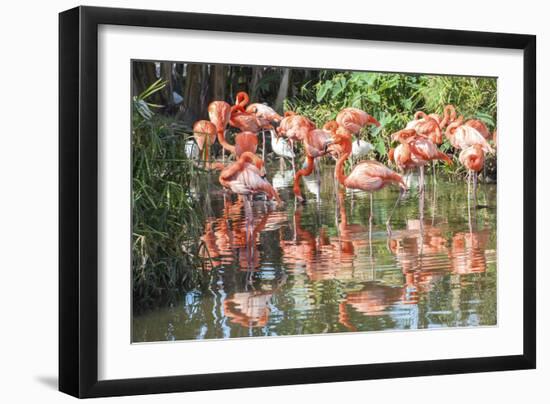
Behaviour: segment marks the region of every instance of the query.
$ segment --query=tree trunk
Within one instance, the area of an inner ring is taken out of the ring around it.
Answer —
[[[183,97],[183,101],[176,116],[176,119],[186,121],[191,127],[193,122],[199,119],[201,111],[201,98],[203,85],[202,82],[202,75],[203,67],[199,64],[188,64],[184,81]]]
[[[173,64],[169,62],[161,62],[160,67],[160,78],[166,81],[166,85],[164,89],[159,93],[161,97],[161,105],[163,105],[165,110],[169,110],[173,108],[174,103],[173,98],[174,84],[173,73],[172,75]]]
[[[225,100],[225,96],[226,78],[227,70],[224,65],[213,65],[211,69],[210,76],[211,101],[218,100]]]
[[[279,88],[275,102],[274,109],[280,113],[284,112],[283,111],[283,105],[284,101],[287,96],[288,92],[290,77],[290,68],[283,68],[282,74]]]
[[[141,93],[158,79],[156,75],[156,68],[154,62],[134,62],[132,71],[133,75],[133,83],[134,95],[138,95]],[[159,102],[159,98],[156,94],[147,101],[155,102]]]
[[[263,68],[261,67],[253,67],[252,69],[251,80],[249,88],[249,94],[251,102],[257,102],[257,101],[259,94],[259,81],[261,80],[263,72]]]

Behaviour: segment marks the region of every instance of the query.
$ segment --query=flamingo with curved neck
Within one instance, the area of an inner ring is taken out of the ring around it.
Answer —
[[[485,138],[478,130],[471,126],[463,123],[465,117],[461,116],[449,125],[446,130],[445,135],[453,147],[463,150],[476,144],[480,145],[485,153],[494,153],[494,151]]]
[[[228,150],[230,153],[234,153],[234,147],[227,142],[225,138],[225,131],[230,120],[231,114],[231,106],[227,102],[223,101],[214,101],[209,104],[208,109],[209,118],[212,123],[216,126],[217,132],[217,137],[218,141],[222,146],[224,150]]]
[[[467,180],[468,186],[468,200],[470,200],[470,182],[473,182],[473,195],[474,203],[477,199],[477,178],[478,174],[483,168],[485,161],[485,152],[480,144],[475,144],[462,150],[459,156],[459,160],[464,166],[468,171],[468,176]]]
[[[352,149],[352,138],[350,133],[335,133],[330,140],[325,143],[325,147],[329,148],[332,143],[340,146],[339,151],[341,152],[335,167],[334,175],[342,185],[349,189],[356,189],[365,191],[371,193],[379,190],[390,184],[398,184],[402,191],[407,191],[407,187],[401,176],[381,163],[373,160],[368,161],[364,161],[354,166],[349,175],[346,175],[344,171],[344,165],[351,153]],[[387,220],[386,224],[389,226],[392,214],[400,200],[402,194],[401,192]]]
[[[253,153],[247,151],[242,153],[236,162],[227,167],[220,173],[219,180],[220,184],[225,188],[229,189],[234,193],[250,198],[255,194],[260,193],[266,194],[269,199],[275,199],[278,204],[282,202],[277,192],[269,182],[265,178],[264,163],[262,159]]]
[[[320,157],[324,156],[327,152],[325,149],[325,144],[331,137],[331,133],[322,129],[314,129],[309,131],[303,140],[304,149],[306,156],[305,166],[296,173],[294,178],[293,191],[298,201],[303,203],[304,199],[300,189],[300,180],[302,176],[308,176],[312,174],[315,166],[315,160]],[[318,188],[320,185],[320,179],[317,175]]]

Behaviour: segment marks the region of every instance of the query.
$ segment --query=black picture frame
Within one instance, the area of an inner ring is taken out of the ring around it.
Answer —
[[[536,36],[526,35],[312,21],[144,10],[78,7],[59,14],[59,304],[59,390],[80,398],[281,385],[495,371],[536,368],[536,354],[536,145]],[[98,28],[100,24],[252,33],[413,43],[519,49],[524,54],[523,125],[524,168],[523,211],[523,355],[473,358],[290,369],[98,381],[98,137]]]

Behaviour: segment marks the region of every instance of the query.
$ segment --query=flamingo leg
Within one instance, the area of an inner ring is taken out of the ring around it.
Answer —
[[[478,206],[477,205],[477,190],[478,174],[477,172],[473,172],[473,197],[474,207]]]
[[[369,221],[372,221],[373,217],[373,197],[372,192],[369,193],[370,201],[370,208]]]
[[[432,162],[432,169],[433,181],[434,187],[437,183],[436,167],[436,163],[434,159]]]
[[[420,174],[419,185],[419,192],[423,194],[424,192],[424,166],[420,166],[419,169]]]
[[[280,170],[281,172],[285,170],[286,166],[285,168],[285,165],[283,157],[280,157]]]
[[[471,170],[469,170],[468,173],[467,184],[468,184],[467,188],[468,190],[468,194],[467,198],[468,202],[467,206],[468,208],[468,222],[470,230],[470,232],[472,231],[471,218],[471,191],[470,187],[471,177]]]
[[[294,154],[291,158],[291,160],[293,175],[297,174],[296,173],[295,162]],[[290,144],[292,152],[294,152],[294,141],[292,140],[290,140]]]
[[[386,222],[386,225],[388,233],[391,235],[391,226],[390,221],[391,223],[391,218],[402,197],[404,192],[401,189],[398,197],[390,213]]]
[[[317,193],[316,197],[317,199],[317,203],[321,202],[320,201],[320,186],[321,182],[320,177],[320,173],[319,160],[317,159],[314,160],[315,167],[315,171],[317,186]]]
[[[266,131],[262,130],[262,159],[265,163],[265,132]]]
[[[372,192],[369,193],[370,201],[370,205],[369,224],[369,249],[370,255],[372,258],[372,232],[373,212],[373,197]]]

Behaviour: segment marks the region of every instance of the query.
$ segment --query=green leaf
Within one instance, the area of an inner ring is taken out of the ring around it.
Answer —
[[[317,92],[317,98],[316,96],[317,102],[321,102],[326,95],[329,89],[330,91],[331,87],[332,89],[333,83],[332,81],[327,81],[320,85],[320,86]]]

